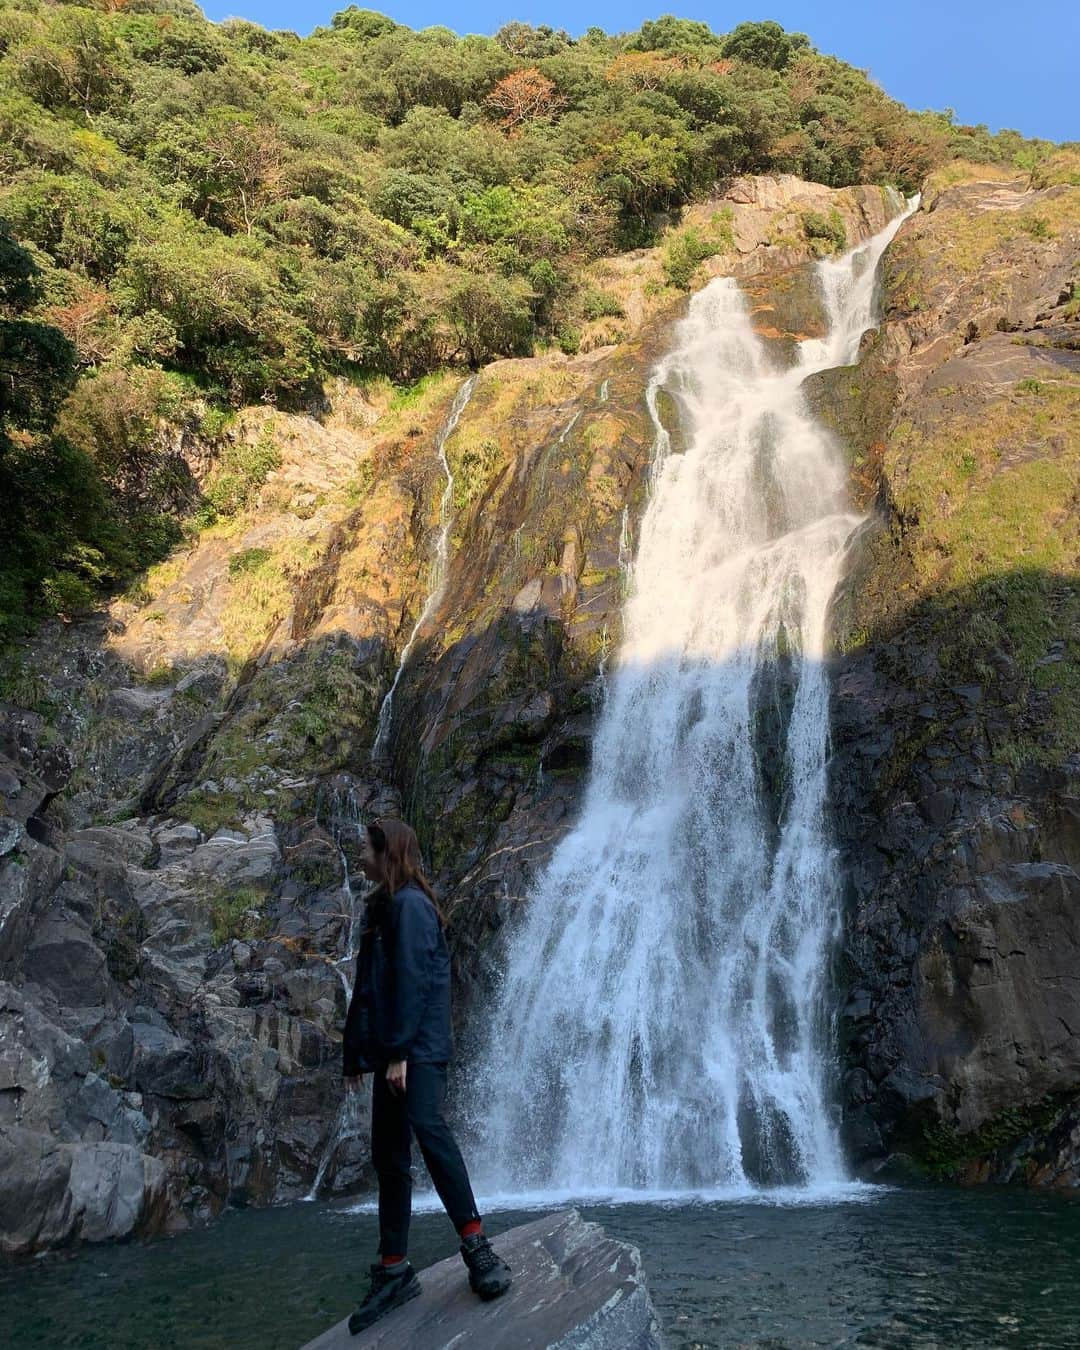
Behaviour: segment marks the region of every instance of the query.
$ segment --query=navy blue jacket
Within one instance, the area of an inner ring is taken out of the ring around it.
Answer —
[[[450,961],[446,941],[434,906],[420,888],[408,882],[390,897],[369,903],[356,964],[356,976],[343,1036],[343,1073],[350,1077],[400,1059],[413,1063],[448,1062],[452,1053],[450,1009]]]

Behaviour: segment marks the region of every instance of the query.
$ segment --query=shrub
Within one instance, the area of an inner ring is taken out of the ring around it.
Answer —
[[[229,576],[236,576],[248,572],[256,571],[268,562],[271,557],[271,551],[265,548],[253,547],[232,555],[229,560]]]
[[[692,229],[674,237],[664,248],[662,258],[663,269],[668,283],[680,289],[686,290],[690,289],[694,275],[700,262],[714,254],[717,250],[706,243]]]
[[[590,289],[584,292],[581,302],[582,313],[584,318],[591,321],[607,317],[624,318],[624,310],[617,297],[610,292],[598,289]]]
[[[561,351],[567,355],[575,355],[580,351],[581,337],[580,329],[571,324],[563,323],[557,331],[557,340]]]
[[[205,904],[214,946],[219,947],[232,940],[249,941],[266,937],[270,929],[269,918],[263,913],[266,900],[266,895],[250,887],[224,887],[207,897]]]
[[[823,257],[832,253],[841,252],[847,247],[847,235],[844,223],[835,207],[826,214],[813,211],[803,211],[801,218],[804,234],[816,256]]]
[[[104,482],[130,512],[137,510],[179,510],[190,500],[192,484],[184,461],[171,448],[171,426],[186,420],[188,397],[183,382],[156,369],[106,370],[79,382],[60,411],[56,429],[94,462]]]
[[[225,443],[203,490],[203,501],[195,519],[200,526],[208,525],[219,519],[235,516],[252,504],[271,473],[280,466],[281,456],[275,441],[272,421],[267,420],[255,442],[239,439]]]

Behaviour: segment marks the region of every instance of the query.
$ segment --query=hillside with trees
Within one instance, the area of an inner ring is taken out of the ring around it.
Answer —
[[[668,15],[620,36],[592,28],[581,37],[511,22],[493,36],[460,36],[441,26],[414,32],[375,12],[350,7],[306,38],[237,20],[213,25],[187,0],[104,0],[86,5],[7,0],[0,7],[0,490],[8,504],[0,540],[0,634],[15,634],[41,612],[71,612],[175,545],[195,501],[170,447],[187,434],[211,443],[242,404],[315,407],[327,376],[410,383],[446,365],[472,366],[551,343],[575,352],[582,320],[618,306],[614,298],[585,284],[584,270],[595,258],[651,244],[682,208],[736,173],[788,172],[832,186],[879,182],[910,192],[948,158],[1026,166],[1037,174],[1047,146],[956,124],[950,114],[907,111],[859,71],[772,23],[742,23],[727,35]]]

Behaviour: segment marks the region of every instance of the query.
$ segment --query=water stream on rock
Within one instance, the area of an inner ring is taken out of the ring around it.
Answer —
[[[341,893],[344,913],[348,920],[345,930],[344,953],[334,964],[340,977],[344,992],[346,1010],[351,1002],[359,936],[360,912],[352,886],[344,843],[346,838],[358,839],[361,826],[361,812],[354,792],[350,789],[334,789],[320,799],[317,812],[320,819],[324,819],[337,847],[342,871]],[[363,1125],[360,1094],[343,1092],[333,1128],[327,1140],[310,1189],[305,1199],[313,1200],[319,1197],[327,1174],[341,1144],[359,1134]]]
[[[796,366],[778,371],[754,330],[745,298],[733,279],[716,279],[693,298],[672,351],[654,370],[646,395],[656,428],[651,499],[641,522],[618,658],[608,683],[580,820],[556,851],[514,936],[472,1098],[487,1108],[477,1130],[478,1188],[487,1198],[741,1193],[762,1186],[838,1191],[846,1182],[831,1106],[831,1035],[823,981],[837,920],[838,880],[825,814],[828,689],[823,664],[828,609],[858,517],[847,508],[844,461],[803,400],[801,384],[813,372],[852,362],[874,314],[876,264],[904,217],[899,216],[873,239],[817,270],[829,325],[824,339],[802,342]],[[676,452],[661,415],[661,390],[678,407],[683,449]]]
[[[378,761],[385,751],[392,719],[393,699],[420,632],[442,597],[448,568],[454,480],[446,453],[446,444],[457,427],[474,390],[478,376],[474,375],[465,380],[458,390],[448,415],[437,435],[435,445],[445,476],[445,485],[440,502],[439,527],[435,548],[428,595],[422,610],[402,651],[393,681],[380,707],[376,733],[371,752],[372,762]]]

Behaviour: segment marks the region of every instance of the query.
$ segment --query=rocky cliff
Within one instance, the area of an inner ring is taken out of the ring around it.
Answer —
[[[821,376],[812,395],[849,445],[856,486],[872,509],[838,613],[832,787],[851,900],[840,977],[849,992],[841,1023],[848,1061],[845,1089],[849,1142],[860,1160],[900,1154],[937,1174],[1076,1185],[1080,1179],[1080,839],[1078,810],[1078,466],[1080,462],[1080,188],[1067,182],[1034,192],[1021,181],[964,179],[935,183],[886,258],[884,323],[867,341],[858,367]]]
[[[449,568],[394,691],[388,735],[376,744],[380,709],[426,599],[445,477],[437,445],[461,376],[432,377],[407,395],[339,386],[305,416],[251,408],[229,434],[234,448],[273,443],[276,467],[247,507],[209,526],[103,615],[41,631],[6,669],[0,747],[0,1243],[12,1252],[201,1223],[224,1207],[367,1185],[363,1120],[341,1121],[338,1074],[356,823],[361,813],[401,809],[416,822],[450,912],[459,1012],[464,1020],[500,961],[500,934],[576,808],[642,502],[654,431],[643,396],[648,373],[685,301],[666,281],[661,251],[644,250],[594,265],[623,316],[595,320],[572,358],[556,352],[485,366],[443,451],[454,481],[447,514]],[[837,616],[834,785],[839,836],[853,883],[843,971],[850,1139],[860,1158],[966,1137],[988,1159],[983,1123],[1055,1104],[1050,1129],[1069,1129],[1065,1106],[1080,1082],[1067,956],[1077,932],[1068,785],[1071,492],[1075,188],[1034,193],[1006,184],[958,184],[931,194],[888,256],[887,319],[855,370],[824,377],[813,395],[851,447],[854,483],[874,516]],[[898,204],[879,189],[830,190],[791,179],[745,179],[671,228],[713,229],[718,250],[698,275],[735,271],[751,291],[759,328],[781,355],[823,324],[806,259],[876,231]],[[1010,990],[1026,1011],[1027,1040],[995,1009]],[[996,544],[966,542],[987,518]],[[223,471],[193,456],[196,475]]]

